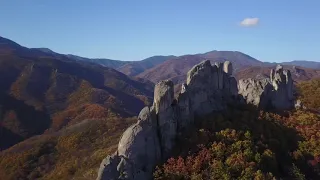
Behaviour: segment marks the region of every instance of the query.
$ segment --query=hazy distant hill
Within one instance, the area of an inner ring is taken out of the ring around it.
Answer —
[[[106,67],[110,67],[116,69],[126,64],[130,63],[130,61],[125,61],[115,60],[107,59],[91,58],[86,58],[74,55],[69,55],[71,54],[67,55],[66,56],[74,60],[78,61],[82,61],[86,62],[95,63]]]
[[[126,61],[116,60],[101,58],[89,58],[81,57],[76,55],[68,54],[66,55],[57,53],[47,48],[33,48],[31,49],[36,50],[47,54],[48,55],[58,58],[60,57],[81,62],[85,62],[98,64],[103,66],[113,68],[125,74],[130,76],[134,76],[147,70],[169,59],[171,59],[175,57],[176,56],[154,56],[138,61]]]

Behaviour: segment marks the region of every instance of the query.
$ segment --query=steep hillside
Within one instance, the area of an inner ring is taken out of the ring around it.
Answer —
[[[263,63],[249,56],[239,52],[233,51],[212,51],[204,54],[188,55],[177,57],[173,59],[168,60],[136,76],[148,79],[156,83],[160,80],[169,79],[173,81],[176,84],[184,82],[187,73],[189,69],[191,69],[194,65],[199,63],[205,59],[211,60],[211,63],[222,62],[227,60],[233,63],[235,71],[237,71],[246,67],[262,65]]]
[[[97,168],[102,158],[116,150],[118,140],[125,129],[136,120],[131,118],[127,119],[119,118],[103,118],[92,121],[84,121],[81,123],[53,133],[48,133],[44,135],[36,136],[26,140],[4,151],[0,152],[0,179],[3,180],[28,179],[57,180],[68,180],[72,179],[81,180],[93,180],[96,178]]]
[[[0,41],[1,46],[0,57],[0,94],[1,116],[1,140],[0,148],[4,149],[30,136],[58,130],[66,126],[80,122],[85,119],[90,119],[120,116],[125,117],[136,115],[143,106],[151,101],[152,97],[152,84],[134,80],[115,70],[98,65],[74,61],[67,59],[54,58],[49,56],[43,56],[42,51],[30,50],[9,41]]]

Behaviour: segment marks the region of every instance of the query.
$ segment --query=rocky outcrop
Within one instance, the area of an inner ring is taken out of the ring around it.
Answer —
[[[216,63],[213,67],[210,63],[210,61],[205,61],[195,66],[188,72],[187,77],[188,92],[190,96],[193,112],[196,115],[204,115],[209,113],[214,110],[217,111],[224,109],[225,102],[223,103],[225,99],[231,97],[232,95],[236,95],[237,89],[236,81],[229,73],[233,71],[229,69],[232,67],[231,62],[220,63]],[[224,71],[223,67],[227,67]]]
[[[270,72],[270,79],[253,80],[253,79],[240,80],[238,86],[234,77],[232,77],[232,64],[227,61],[223,63],[217,63],[213,65],[208,61],[205,61],[193,67],[187,74],[187,82],[182,85],[181,91],[176,100],[174,97],[174,84],[170,81],[161,81],[155,86],[154,95],[154,101],[152,106],[143,108],[138,117],[138,121],[127,129],[123,134],[119,143],[117,152],[103,160],[100,167],[97,180],[118,179],[143,180],[152,179],[152,172],[157,162],[164,160],[169,157],[171,151],[175,144],[175,140],[178,133],[192,124],[196,116],[202,116],[214,111],[219,111],[226,108],[226,101],[237,99],[239,93],[245,102],[263,108],[271,106],[278,109],[288,109],[293,107],[293,84],[290,71],[286,71],[280,66]]]
[[[240,80],[238,85],[239,93],[244,99],[247,103],[252,104],[259,107],[264,109],[267,108],[279,109],[280,110],[291,109],[294,107],[293,88],[293,82],[290,71],[284,70],[282,66],[278,65],[275,70],[273,69],[271,70],[269,79],[261,79],[257,80],[251,79]]]
[[[236,81],[232,76],[232,65],[230,62],[220,63],[212,66],[209,61],[205,61],[193,67],[188,73],[187,78],[187,83],[182,85],[182,88],[177,99],[174,98],[174,87],[172,81],[161,81],[155,86],[154,95],[154,101],[152,106],[142,109],[138,118],[138,122],[129,127],[123,134],[119,143],[117,152],[103,160],[100,167],[97,180],[122,179],[143,180],[152,179],[152,171],[158,161],[168,158],[172,149],[175,144],[175,139],[179,131],[186,128],[194,122],[194,117],[205,115],[213,111],[218,111],[224,109],[228,100],[237,95],[237,86]]]

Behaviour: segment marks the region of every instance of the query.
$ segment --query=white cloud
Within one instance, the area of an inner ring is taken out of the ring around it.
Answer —
[[[256,26],[259,22],[259,18],[246,18],[240,22],[240,25],[245,27],[249,27]]]

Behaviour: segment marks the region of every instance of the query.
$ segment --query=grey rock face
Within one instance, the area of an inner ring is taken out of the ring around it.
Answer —
[[[215,65],[217,68],[218,82],[218,87],[219,89],[223,89],[223,83],[224,85],[223,80],[224,82],[223,76],[224,78],[223,71],[224,73],[223,68],[223,63],[215,63]]]
[[[258,107],[266,107],[268,102],[268,96],[270,92],[272,89],[272,87],[269,80],[268,79],[258,80],[253,79],[249,78],[250,79],[245,79],[239,80],[238,89],[239,87],[239,92],[246,101],[247,104],[252,104]]]
[[[120,173],[119,178],[120,179],[133,179],[134,177],[133,167],[131,163],[129,162],[127,158],[123,157],[121,157],[121,159],[117,167],[117,171]]]
[[[184,85],[183,83],[181,92],[178,97],[178,107],[180,108],[179,111],[178,126],[178,130],[184,129],[186,127],[193,122],[194,119],[192,118],[194,117],[191,104],[188,88],[188,87],[185,83]]]
[[[158,129],[160,133],[160,141],[163,155],[168,155],[168,154],[173,146],[177,132],[177,125],[178,121],[177,116],[177,105],[174,98],[174,88],[173,83],[174,82],[170,81],[165,80],[167,81],[160,81],[157,85],[156,83],[154,94],[154,101],[153,106],[157,115]]]
[[[195,115],[199,115],[201,116],[209,113],[213,111],[218,111],[224,109],[224,102],[223,97],[227,97],[233,95],[237,95],[237,87],[235,79],[228,73],[231,73],[232,64],[229,62],[225,63],[227,73],[223,70],[224,64],[220,63],[216,63],[213,67],[210,63],[210,61],[205,61],[193,67],[188,73],[187,79],[188,91],[193,111]]]
[[[171,105],[174,99],[174,86],[172,81],[166,80],[164,81],[160,81],[160,82],[156,84],[154,92],[154,101],[153,105],[155,108],[157,114],[161,111],[168,109]]]
[[[209,99],[212,99],[212,95],[216,89],[213,88],[215,87],[219,87],[219,86],[218,82],[213,82],[213,74],[214,72],[212,67],[210,63],[210,61],[205,61],[195,66],[188,72],[187,79],[188,91],[190,95],[190,99],[194,113],[198,115],[202,115],[208,113],[212,111],[212,107],[211,103]],[[217,83],[217,86],[213,85]],[[216,71],[215,73],[217,75],[218,75]]]
[[[238,87],[236,79],[234,77],[230,77],[229,82],[230,80],[230,92],[232,96],[237,96],[238,94]]]
[[[246,102],[257,106],[261,108],[267,108],[267,107],[281,110],[286,109],[291,109],[294,107],[293,90],[293,82],[290,71],[283,70],[283,67],[280,65],[278,65],[275,70],[273,68],[270,73],[270,79],[252,80],[254,79],[239,80],[238,89],[239,87],[239,93],[246,101]]]
[[[129,127],[123,134],[118,146],[118,155],[129,159],[124,162],[122,161],[123,164],[121,170],[129,177],[133,177],[133,179],[138,179],[135,177],[142,175],[147,178],[151,178],[150,175],[157,161],[159,161],[161,157],[161,152],[160,147],[159,140],[156,133],[157,131],[156,127],[153,126],[153,122],[149,107],[145,107],[139,114],[139,119],[137,123]]]
[[[108,156],[104,159],[103,160],[98,171],[98,176],[96,180],[107,180],[105,179],[112,180],[116,180],[119,178],[120,174],[120,173],[117,169],[117,167],[121,160],[121,158],[115,154]]]

